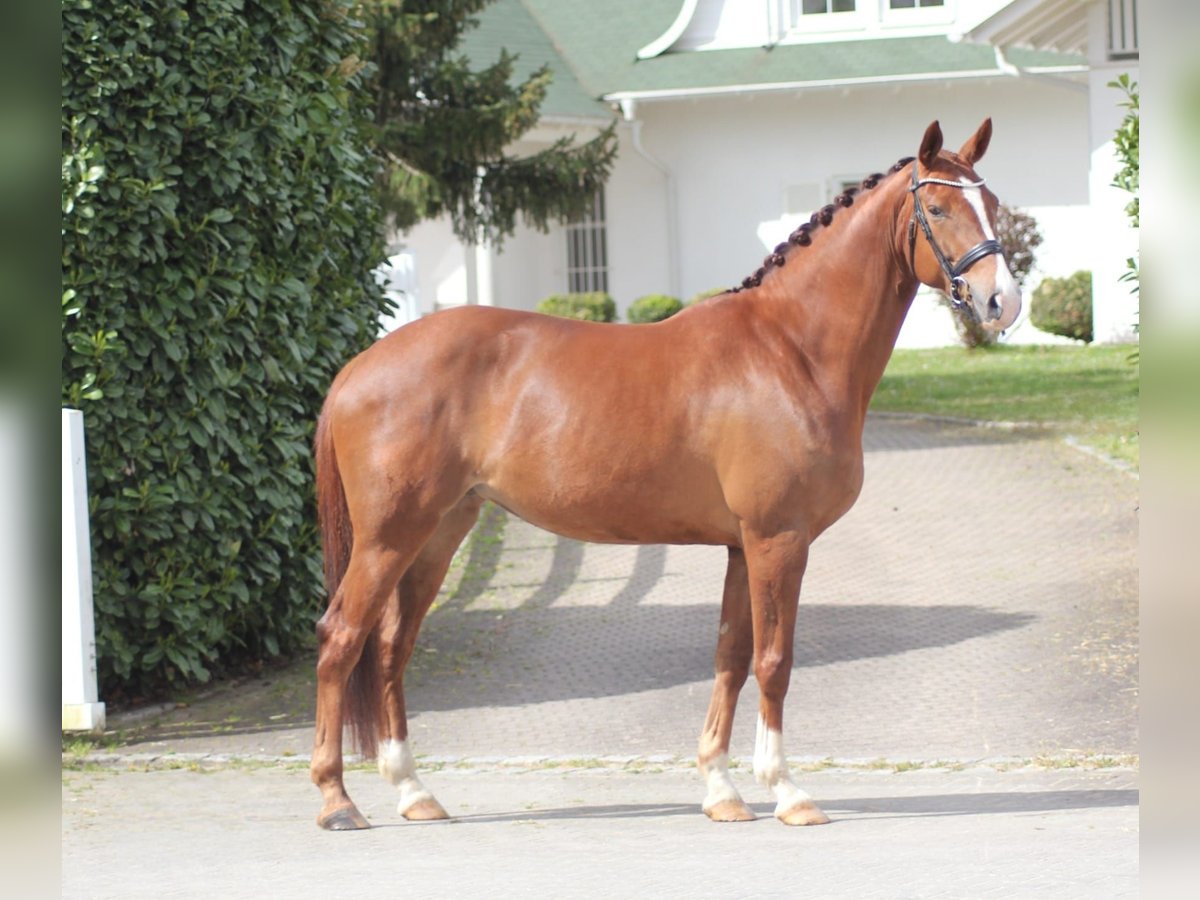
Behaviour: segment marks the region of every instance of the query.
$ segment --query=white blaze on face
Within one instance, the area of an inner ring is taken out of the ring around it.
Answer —
[[[963,194],[968,203],[977,215],[985,240],[995,240],[996,236],[988,218],[981,187],[963,179]],[[994,292],[1000,295],[1002,304],[1014,299],[1019,302],[1020,292],[1003,256],[997,254],[992,256],[995,261],[996,272],[995,277]],[[984,297],[981,302],[986,303],[988,298]]]

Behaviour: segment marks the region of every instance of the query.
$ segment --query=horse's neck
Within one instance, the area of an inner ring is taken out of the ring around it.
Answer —
[[[793,251],[785,266],[774,273],[760,288],[778,312],[780,323],[823,381],[826,392],[839,401],[858,405],[863,415],[893,350],[899,331],[917,288],[917,281],[903,261],[901,206],[894,179],[866,202],[840,212],[824,234],[815,235],[812,246]]]

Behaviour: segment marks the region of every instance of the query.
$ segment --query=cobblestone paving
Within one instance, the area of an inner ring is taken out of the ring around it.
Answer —
[[[872,420],[867,432],[866,485],[858,505],[814,545],[802,595],[794,672],[785,721],[791,754],[816,757],[934,759],[1076,753],[1128,754],[1137,752],[1136,481],[1056,443],[974,428],[916,421]],[[510,754],[673,754],[690,753],[707,705],[726,553],[722,548],[589,545],[555,537],[493,509],[488,523],[504,540],[480,541],[425,627],[424,644],[451,663],[419,668],[410,686],[414,741],[433,755]],[[752,680],[744,691],[735,733],[734,754],[752,749],[757,692]]]
[[[795,667],[784,720],[788,754],[797,760],[837,760],[837,768],[804,773],[798,780],[835,816],[834,827],[794,831],[768,821],[729,827],[710,825],[697,812],[701,786],[688,765],[707,705],[725,559],[723,548],[590,546],[546,534],[493,507],[463,552],[425,626],[408,686],[413,743],[458,826],[374,830],[364,835],[330,837],[311,826],[318,800],[303,771],[236,762],[210,774],[174,769],[133,772],[122,765],[175,755],[185,767],[200,754],[306,758],[312,741],[310,711],[275,727],[198,734],[166,729],[115,751],[99,771],[67,772],[63,789],[63,857],[93,865],[91,881],[65,881],[64,896],[246,896],[268,885],[277,896],[329,896],[313,879],[376,891],[404,885],[438,897],[451,891],[592,896],[633,891],[663,896],[1062,897],[1136,896],[1137,778],[1135,769],[1021,768],[1010,771],[996,760],[1122,757],[1137,753],[1137,480],[1060,443],[1031,434],[905,419],[872,418],[866,431],[866,484],[857,506],[814,545],[802,594]],[[757,692],[752,680],[743,691],[732,749],[747,799],[769,819],[744,764],[752,751]],[[374,822],[398,826],[391,790],[373,773],[355,771],[349,788]],[[900,774],[853,764],[882,758],[914,764]],[[982,767],[932,768],[938,760],[991,761]],[[603,758],[595,772],[565,765]]]

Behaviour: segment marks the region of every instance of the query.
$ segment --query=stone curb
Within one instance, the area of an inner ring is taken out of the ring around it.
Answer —
[[[1139,757],[1086,754],[1037,758],[993,757],[972,759],[902,760],[861,758],[839,759],[811,757],[788,757],[788,763],[798,772],[890,772],[894,774],[922,771],[964,772],[973,770],[994,772],[1074,770],[1085,771],[1140,772]],[[634,756],[601,756],[455,757],[418,755],[418,765],[428,771],[481,771],[528,772],[561,771],[636,772],[652,769],[663,771],[695,771],[695,760],[668,755]],[[113,769],[134,768],[162,769],[194,765],[204,768],[236,767],[240,765],[308,766],[308,756],[265,754],[186,753],[91,753],[84,755],[62,753],[62,769],[66,771],[87,766]],[[752,769],[752,758],[732,757],[729,764],[731,769]],[[355,755],[346,755],[346,765],[374,768],[374,763]]]

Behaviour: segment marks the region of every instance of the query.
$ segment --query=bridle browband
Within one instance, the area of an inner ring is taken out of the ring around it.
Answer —
[[[963,288],[970,294],[969,287],[962,275],[973,264],[987,255],[996,254],[1003,256],[1003,248],[996,239],[984,240],[966,252],[952,265],[935,240],[917,190],[924,184],[938,184],[958,188],[979,187],[986,183],[984,179],[974,182],[960,182],[936,178],[918,178],[918,160],[912,162],[912,186],[909,190],[914,200],[914,215],[909,224],[910,254],[915,250],[915,230],[914,221],[919,224],[939,264],[946,275],[951,286],[950,302],[954,310],[963,311],[973,318],[978,318],[973,306],[959,295]]]

